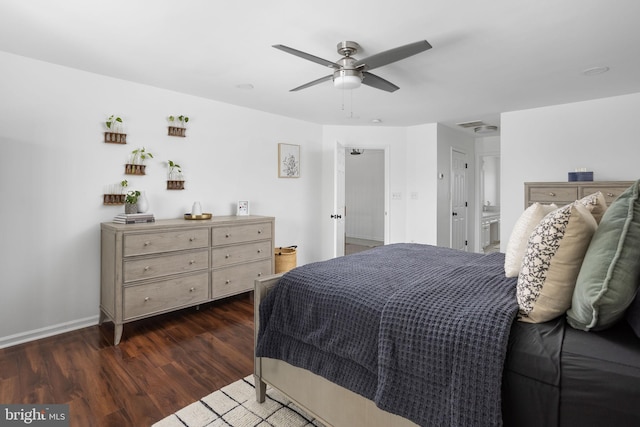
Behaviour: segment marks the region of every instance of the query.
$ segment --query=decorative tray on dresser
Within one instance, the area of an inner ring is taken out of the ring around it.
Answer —
[[[101,269],[100,324],[107,318],[115,323],[114,346],[120,342],[124,323],[187,307],[196,305],[252,290],[255,278],[274,273],[274,236],[275,218],[259,216],[226,216],[197,221],[184,219],[160,220],[152,223],[134,224],[122,224],[107,222],[101,224]]]

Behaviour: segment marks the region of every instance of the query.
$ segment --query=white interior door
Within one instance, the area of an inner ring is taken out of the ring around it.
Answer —
[[[452,214],[451,221],[451,247],[455,249],[467,250],[468,246],[467,233],[467,215],[468,205],[467,201],[466,180],[467,163],[466,154],[456,150],[452,150],[451,165],[451,210]]]
[[[334,166],[335,172],[334,182],[335,184],[334,192],[335,196],[334,205],[334,210],[332,214],[332,218],[334,222],[334,257],[344,256],[345,246],[345,169],[345,147],[336,141]]]

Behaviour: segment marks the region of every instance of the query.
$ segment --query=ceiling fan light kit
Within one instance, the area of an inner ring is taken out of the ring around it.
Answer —
[[[396,85],[368,71],[393,63],[427,50],[432,47],[425,39],[417,42],[395,48],[358,60],[352,57],[360,48],[358,43],[351,41],[338,42],[337,50],[343,57],[335,62],[331,61],[282,45],[273,45],[273,47],[288,53],[333,69],[333,74],[315,80],[290,90],[297,91],[326,81],[333,80],[334,86],[339,89],[355,89],[362,84],[388,92],[394,92],[400,88]]]
[[[333,79],[334,87],[338,89],[346,90],[355,89],[361,86],[362,80],[362,73],[356,70],[343,69],[335,71],[333,75]]]

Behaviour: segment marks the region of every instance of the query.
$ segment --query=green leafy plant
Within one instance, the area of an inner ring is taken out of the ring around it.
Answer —
[[[175,173],[176,169],[179,174],[183,171],[181,171],[181,166],[171,160],[168,160],[169,174],[170,179],[174,179],[176,175]]]
[[[148,158],[153,158],[153,153],[149,152],[143,147],[144,148],[139,148],[132,151],[131,161],[130,164],[134,164],[135,165],[139,164],[142,165],[147,159]]]
[[[169,123],[170,126],[174,126],[175,124],[175,117],[171,115],[167,119]]]
[[[140,195],[141,195],[141,192],[137,190],[132,190],[128,191],[125,199],[125,203],[130,204],[136,204]]]
[[[128,181],[126,180],[122,180],[120,184],[122,190],[121,190],[124,194],[125,189],[128,185]]]
[[[184,128],[187,122],[188,123],[190,118],[183,115],[179,115],[181,116],[178,116],[178,120],[180,123],[180,127],[182,127]]]
[[[123,125],[123,121],[121,118],[114,115],[111,115],[107,120],[105,123],[107,128],[107,129],[111,130],[115,132],[120,132],[122,123]]]

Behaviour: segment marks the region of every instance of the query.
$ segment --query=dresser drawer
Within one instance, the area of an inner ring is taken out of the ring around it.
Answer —
[[[211,265],[215,267],[223,267],[238,263],[259,260],[271,256],[271,241],[264,241],[259,242],[230,246],[212,248]]]
[[[590,186],[585,186],[580,188],[580,198],[593,194],[599,191],[603,194],[606,201],[608,205],[618,198],[629,186],[610,186],[604,187],[600,186],[588,187]]]
[[[209,231],[206,227],[199,229],[190,229],[171,231],[166,231],[153,233],[127,234],[124,235],[124,245],[123,252],[125,257],[129,256],[150,254],[171,251],[200,248],[205,248],[209,246]]]
[[[555,203],[559,205],[571,203],[578,199],[578,192],[577,187],[565,187],[567,188],[560,187],[548,186],[534,187],[532,186],[528,188],[529,193],[528,196],[529,203],[533,203],[537,202],[544,203]]]
[[[160,277],[174,274],[191,272],[199,270],[206,270],[209,266],[208,262],[209,254],[208,249],[189,252],[172,253],[165,255],[141,259],[135,258],[129,258],[124,261],[124,283],[139,280]]]
[[[212,230],[212,245],[216,246],[265,239],[271,239],[272,236],[271,223],[262,223],[241,225],[237,225],[222,227],[214,227]]]
[[[212,271],[212,298],[218,298],[239,293],[246,291],[252,290],[254,285],[254,280],[265,275],[272,274],[272,263],[270,259],[268,260],[260,261],[221,269]]]
[[[123,287],[124,321],[138,317],[182,307],[194,305],[200,302],[204,302],[208,300],[208,272],[182,277],[177,279],[160,281],[143,285]]]

